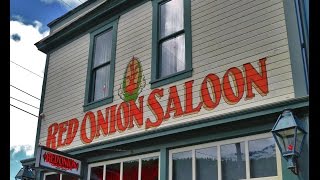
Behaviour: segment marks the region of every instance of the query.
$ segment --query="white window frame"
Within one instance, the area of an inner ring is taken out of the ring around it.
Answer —
[[[44,180],[46,180],[46,176],[55,174],[59,174],[60,175],[59,179],[62,180],[62,178],[63,174],[61,173],[51,172],[47,172],[49,173],[45,173],[44,176]],[[78,180],[80,180],[79,177]]]
[[[158,179],[160,180],[160,152],[154,152],[156,153],[152,153],[135,156],[113,160],[101,162],[89,164],[88,167],[88,175],[87,180],[90,180],[91,172],[91,168],[94,167],[103,166],[103,180],[105,180],[106,166],[107,165],[118,163],[120,163],[120,180],[123,180],[123,162],[129,161],[132,160],[137,160],[139,161],[138,176],[138,180],[141,180],[141,173],[142,163],[142,159],[154,157],[158,157]]]
[[[249,136],[231,139],[225,140],[209,143],[191,146],[181,148],[173,149],[169,151],[169,180],[172,180],[173,176],[172,169],[172,155],[175,153],[183,152],[188,151],[192,151],[192,180],[196,180],[196,165],[195,150],[197,149],[201,149],[210,147],[214,146],[217,147],[217,152],[218,174],[218,180],[222,180],[221,169],[221,159],[220,146],[223,145],[235,143],[240,142],[244,142],[245,146],[245,150],[246,174],[246,180],[281,180],[282,178],[281,154],[278,147],[276,143],[275,142],[277,171],[277,176],[264,177],[258,178],[250,178],[250,165],[249,156],[248,141],[252,140],[256,140],[273,137],[271,133],[266,133],[262,134],[254,135]]]
[[[46,176],[55,174],[59,174],[60,173],[52,172],[48,172],[50,173],[45,173],[44,176],[44,180],[46,180]],[[60,174],[60,178],[58,179],[62,180],[62,174]]]

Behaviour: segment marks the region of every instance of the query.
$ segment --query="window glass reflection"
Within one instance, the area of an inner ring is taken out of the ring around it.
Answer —
[[[109,79],[110,73],[110,65],[107,65],[100,68],[95,71],[95,79],[94,96],[94,101],[107,97],[109,92],[109,83],[110,77]]]
[[[173,180],[192,180],[192,151],[187,151],[185,152],[174,153],[172,156],[173,166],[172,173],[173,171]]]
[[[240,142],[238,143],[223,145],[221,147],[221,159],[222,179],[224,180],[246,179],[246,170],[244,148],[244,142]]]
[[[184,15],[183,4],[183,0],[172,0],[160,6],[160,14],[161,12],[160,21],[160,30],[161,38],[166,36],[183,29],[184,27],[183,22],[184,24],[184,18],[183,13]]]
[[[217,180],[218,178],[217,156],[217,148],[215,147],[211,147],[202,149],[197,149],[195,150],[196,156],[196,179],[199,180]]]
[[[94,67],[96,67],[106,62],[109,62],[111,59],[112,41],[112,30],[109,30],[95,37],[94,56]]]
[[[100,166],[96,167],[92,167],[91,169],[90,180],[103,180],[103,166]]]
[[[184,34],[166,41],[164,41],[161,45],[161,66],[160,77],[164,77],[177,72],[181,71],[185,69],[185,38]]]
[[[253,178],[272,176],[276,176],[277,174],[276,152],[275,149],[275,142],[273,138],[264,138],[266,139],[253,140],[248,142],[249,148],[250,169],[250,177]]]

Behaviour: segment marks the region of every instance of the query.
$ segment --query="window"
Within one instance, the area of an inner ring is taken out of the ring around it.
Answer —
[[[246,177],[245,161],[244,146],[244,142],[238,142],[236,143],[226,144],[220,146],[221,158],[221,163],[222,179],[226,180],[241,179],[245,179]]]
[[[85,98],[84,111],[109,103],[113,101],[113,90],[115,55],[115,50],[117,25],[117,21],[108,24],[99,29],[92,32],[90,36],[90,48],[88,66],[86,87]]]
[[[267,179],[272,180],[281,179],[282,175],[281,164],[281,155],[271,134],[269,133],[257,135],[222,141],[192,146],[171,150],[169,153],[169,180],[223,180],[246,179],[253,179],[258,180]]]
[[[90,164],[88,168],[89,172],[88,180],[104,180],[102,179],[109,180],[159,180],[159,153],[154,153],[150,154],[144,155],[109,161],[92,164]]]
[[[191,9],[190,0],[168,0],[170,1],[162,0],[153,0],[153,16],[152,59],[151,88],[157,87],[177,81],[192,76],[191,47]]]
[[[217,147],[209,147],[207,148],[197,149],[195,150],[196,168],[196,179],[201,180],[218,180],[217,171],[218,171],[217,166]]]
[[[192,152],[190,151],[186,151],[184,152],[176,153],[172,155],[172,160],[173,176],[173,180],[183,179],[186,180],[192,180]]]
[[[77,178],[77,177],[65,174],[50,173],[46,173],[44,176],[44,180],[79,180],[79,178]]]

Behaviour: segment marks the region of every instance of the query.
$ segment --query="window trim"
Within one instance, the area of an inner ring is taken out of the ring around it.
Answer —
[[[248,141],[253,140],[257,140],[267,138],[273,138],[272,134],[270,132],[266,133],[237,138],[224,140],[208,143],[195,145],[169,150],[169,180],[173,180],[172,168],[173,164],[172,159],[172,155],[175,153],[183,152],[188,151],[192,151],[192,180],[196,180],[196,173],[195,175],[196,170],[195,151],[197,149],[201,149],[210,147],[215,146],[217,147],[217,151],[218,171],[218,180],[222,180],[221,167],[221,157],[220,148],[218,148],[218,146],[230,144],[240,142],[244,142],[245,148],[245,152],[244,150],[245,155],[246,167],[246,179],[249,180],[249,179],[254,180],[264,180],[262,179],[275,180],[282,179],[282,168],[281,159],[282,157],[278,147],[277,146],[276,142],[275,142],[277,170],[277,176],[273,176],[257,178],[249,178],[250,176],[250,169],[249,156]]]
[[[160,12],[159,10],[161,5],[171,0],[153,0],[153,5],[152,3],[153,8],[152,27],[152,52],[151,75],[151,81],[149,82],[151,85],[151,89],[158,87],[178,81],[192,76],[192,46],[191,23],[191,0],[184,0],[184,25],[185,47],[185,70],[177,72],[173,74],[160,78],[157,77],[158,73],[158,69],[160,58],[159,59],[160,54],[159,45],[164,38],[160,38]],[[167,37],[171,35],[165,36]],[[173,37],[169,38],[170,39]]]
[[[59,180],[62,180],[63,174],[62,173],[52,172],[47,172],[49,173],[44,173],[43,178],[43,180],[46,180],[46,177],[50,175],[57,174],[59,175]],[[80,180],[80,178],[77,179]]]
[[[43,179],[46,180],[46,177],[50,175],[57,174],[59,174],[59,179],[61,180],[62,178],[62,174],[61,174],[54,172],[47,172],[49,173],[44,173]]]
[[[129,161],[132,160],[138,160],[139,162],[138,176],[138,180],[141,180],[141,173],[142,163],[142,159],[154,157],[158,157],[158,179],[160,180],[160,152],[155,152],[153,153],[143,154],[141,155],[133,156],[117,159],[106,161],[89,164],[88,165],[88,175],[87,180],[90,180],[91,170],[92,166],[93,167],[103,166],[103,179],[105,179],[105,169],[106,165],[114,164],[116,163],[120,163],[120,180],[122,180],[123,176],[123,162]]]
[[[113,97],[114,79],[115,65],[116,47],[117,37],[118,19],[115,20],[107,23],[101,27],[94,29],[90,32],[90,44],[89,53],[88,64],[86,81],[85,96],[84,100],[83,111],[87,111],[94,108],[113,102]],[[90,102],[90,98],[92,97],[93,91],[93,84],[92,86],[93,80],[93,63],[94,39],[97,35],[101,33],[110,29],[112,28],[112,43],[111,56],[110,63],[109,90],[109,94],[107,97],[94,101]]]

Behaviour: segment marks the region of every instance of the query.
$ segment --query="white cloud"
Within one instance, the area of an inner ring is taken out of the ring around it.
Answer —
[[[16,153],[21,152],[26,152],[24,153],[28,156],[32,156],[34,152],[34,150],[33,146],[27,145],[23,145],[19,146],[13,146],[9,149],[13,149],[14,150],[12,154],[12,156],[15,156]],[[19,161],[18,163],[20,163]]]
[[[38,50],[34,44],[49,34],[49,32],[40,33],[39,30],[42,25],[39,21],[35,21],[33,25],[26,25],[17,20],[10,20],[10,37],[14,34],[16,34],[20,37],[20,41],[15,41],[10,38],[10,60],[15,63],[10,63],[10,84],[30,94],[39,98],[41,97],[42,85],[43,79],[35,75],[16,65],[17,64],[43,77],[43,71],[46,59],[46,55]],[[18,151],[20,146],[30,147],[27,152],[28,155],[32,154],[35,142],[37,127],[37,118],[27,113],[10,106],[10,147],[14,147]],[[40,101],[14,88],[10,87],[10,97],[12,97],[37,107],[40,107]],[[38,116],[39,110],[11,98],[9,103],[33,114]]]
[[[58,3],[62,5],[67,9],[69,10],[74,8],[83,3],[88,0],[40,0],[40,1],[45,3],[47,4]]]
[[[24,21],[23,17],[19,15],[14,15],[10,18],[12,18],[12,20],[14,20],[22,22]]]

